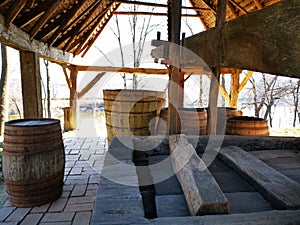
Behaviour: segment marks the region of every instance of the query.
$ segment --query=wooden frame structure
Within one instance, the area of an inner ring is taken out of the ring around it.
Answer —
[[[218,77],[222,73],[232,73],[231,93],[226,92],[225,88],[216,83],[212,83],[211,98],[211,109],[216,108],[216,97],[214,93],[219,90],[225,99],[229,102],[231,107],[237,107],[238,94],[252,75],[252,71],[256,71],[294,77],[300,77],[299,58],[300,53],[299,45],[296,44],[300,33],[298,24],[300,20],[299,1],[295,0],[286,1],[274,0],[228,0],[222,1],[190,0],[191,7],[181,6],[181,1],[169,0],[167,5],[158,3],[122,0],[115,1],[111,0],[65,1],[52,0],[48,1],[5,0],[0,2],[0,42],[24,52],[32,52],[36,54],[29,63],[33,65],[39,56],[64,65],[69,64],[70,52],[73,56],[81,54],[84,56],[101,33],[113,14],[130,14],[135,12],[124,12],[116,11],[121,4],[135,4],[145,6],[166,8],[169,22],[169,40],[176,44],[180,44],[180,18],[185,15],[181,13],[181,9],[192,10],[196,12],[194,16],[198,16],[207,31],[185,39],[185,46],[193,51],[210,66]],[[104,72],[116,71],[128,73],[165,74],[168,70],[156,70],[125,68],[98,68],[70,65],[69,67],[63,66],[70,92],[70,104],[73,123],[72,127],[76,128],[76,100],[81,97],[100,79]],[[181,68],[171,67],[170,80],[184,89],[184,72],[195,70],[202,74],[211,74],[207,68],[189,68],[185,65]],[[87,70],[102,72],[79,94],[76,90],[77,71]],[[38,79],[31,79],[33,81],[25,84],[35,87],[35,101],[24,101],[24,108],[37,108],[36,113],[30,116],[40,116],[39,101],[40,97]],[[170,95],[174,95],[175,109],[183,105],[183,92],[170,88]],[[171,109],[169,119],[170,134],[178,133],[175,111]],[[239,85],[239,76],[242,68],[250,71]],[[159,52],[159,46],[154,54],[156,58],[169,58]],[[36,78],[40,76],[39,71],[33,68]],[[171,54],[172,62],[178,59]],[[69,76],[67,73],[67,68],[71,71]],[[25,71],[23,77],[27,76]],[[140,12],[145,16],[145,12]]]

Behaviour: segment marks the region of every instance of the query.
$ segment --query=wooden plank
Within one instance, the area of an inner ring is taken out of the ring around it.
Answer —
[[[236,19],[227,22],[217,28],[211,28],[204,32],[192,36],[185,39],[185,47],[191,50],[207,63],[207,65],[211,67],[219,66],[229,68],[235,68],[261,72],[285,76],[300,77],[300,45],[298,45],[300,38],[300,9],[300,1],[296,0],[281,1],[263,9],[246,15],[241,16]],[[161,49],[158,48],[152,51],[153,58],[165,58]],[[222,33],[221,47],[217,45],[217,41]],[[192,62],[192,59],[184,59],[188,62]]]
[[[261,193],[270,203],[274,208],[279,209],[300,209],[300,185],[286,176],[274,169],[269,166],[254,156],[238,147],[232,146],[233,147],[222,148],[219,153],[219,158],[233,168]]]
[[[188,141],[185,135],[169,135],[170,154],[173,168],[175,172],[181,186],[191,215],[193,216],[207,214],[228,213],[229,211],[228,201],[215,180],[207,168],[205,164],[196,153],[192,145],[188,143]]]
[[[40,57],[44,58],[53,62],[68,63],[70,62],[70,54],[66,53],[63,52],[63,51],[56,48],[48,47],[47,44],[34,40],[31,41],[28,34],[18,28],[12,24],[11,24],[9,28],[8,28],[4,25],[5,23],[5,19],[1,14],[0,16],[0,42],[10,47],[23,51],[29,51],[39,53]]]
[[[22,88],[23,104],[23,108],[24,118],[42,118],[43,116],[42,100],[41,81],[39,58],[36,53],[30,52],[23,52],[23,50],[20,54],[21,74]]]

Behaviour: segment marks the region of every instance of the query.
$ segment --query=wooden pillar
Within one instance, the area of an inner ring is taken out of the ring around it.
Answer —
[[[218,111],[217,107],[218,99],[219,83],[221,71],[221,67],[214,67],[216,68],[212,68],[212,70],[213,74],[212,74],[210,90],[209,96],[209,100],[208,121],[208,134],[212,135],[216,135],[217,131],[217,117]],[[226,8],[228,0],[220,0],[218,1],[217,12],[216,23],[216,27],[221,25],[225,21],[226,15]],[[221,37],[219,37],[218,49],[221,51]]]
[[[42,118],[43,116],[42,96],[41,85],[40,66],[39,62],[39,58],[37,54],[33,52],[28,52],[22,51],[20,52],[21,74],[22,90],[23,102],[23,106],[24,118]]]
[[[235,108],[237,108],[238,104],[238,98],[239,82],[239,74],[240,74],[238,70],[236,70],[233,74],[232,72],[231,79],[231,86],[230,103],[230,107]]]
[[[69,117],[70,119],[69,126],[70,130],[73,130],[77,128],[77,119],[78,103],[77,84],[77,79],[78,71],[77,71],[75,66],[73,66],[71,67],[70,80],[71,85],[70,90],[70,113]]]
[[[179,106],[183,104],[183,90],[179,87],[181,86],[180,81],[180,68],[178,68],[180,64],[179,58],[178,47],[176,52],[176,46],[171,45],[170,50],[170,58],[174,66],[171,66],[170,70],[168,96],[169,100],[168,121],[169,134],[176,134],[180,133],[180,128],[178,110]],[[181,18],[181,6],[182,0],[169,0],[168,3],[169,7],[168,16],[168,26],[172,26],[171,27],[169,35],[171,42],[178,46],[180,45],[180,40]],[[180,103],[179,105],[179,99],[182,99]]]

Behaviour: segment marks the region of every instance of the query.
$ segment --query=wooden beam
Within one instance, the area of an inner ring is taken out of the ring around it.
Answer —
[[[231,2],[228,2],[228,7],[230,11],[232,14],[233,18],[237,18],[238,16],[238,15],[233,6]]]
[[[5,25],[4,26],[5,22],[4,16],[0,15],[0,42],[6,45],[21,51],[28,51],[35,52],[40,55],[40,57],[44,58],[51,61],[63,63],[68,63],[70,60],[70,54],[66,53],[56,48],[49,47],[44,43],[34,40],[31,41],[28,34],[18,28],[12,24],[11,24],[9,28],[8,29]]]
[[[253,75],[253,71],[248,71],[245,77],[239,86],[238,91],[238,93],[242,91],[242,90],[245,86],[246,84],[252,76]]]
[[[263,7],[262,3],[258,0],[253,0],[258,9],[262,9]]]
[[[107,66],[109,67],[95,66],[76,66],[76,70],[80,71],[99,72],[116,72],[120,73],[139,74],[152,74],[163,75],[168,74],[168,70],[167,69],[163,69],[145,68],[138,68],[120,67],[113,67]]]
[[[243,14],[247,14],[248,13],[244,8],[240,6],[241,5],[236,2],[234,1],[236,0],[229,0],[232,4],[236,6]]]
[[[176,134],[180,133],[180,124],[178,112],[179,104],[178,99],[183,99],[183,91],[180,87],[180,70],[179,66],[180,64],[179,53],[176,49],[176,46],[180,45],[181,16],[181,10],[182,0],[168,0],[169,7],[168,14],[169,12],[168,26],[171,26],[169,37],[172,44],[170,48],[170,59],[172,63],[170,67],[169,83],[168,94],[169,105],[168,106],[168,119],[167,126],[169,129],[168,134]]]
[[[153,3],[149,2],[134,1],[122,0],[118,0],[117,2],[124,4],[132,4],[144,6],[156,7],[167,8],[168,6],[164,4]],[[191,7],[187,6],[183,6],[180,8],[187,10],[201,11],[202,10],[209,10],[211,9],[207,8]]]
[[[214,15],[218,14],[217,13],[215,9],[214,10],[214,5],[209,2],[210,1],[204,0],[202,1],[207,5]]]
[[[70,68],[71,73],[70,74],[71,87],[70,92],[70,122],[69,126],[70,130],[73,130],[77,128],[77,122],[78,118],[77,117],[78,106],[78,102],[77,83],[77,79],[78,71],[77,71],[75,66],[74,66]]]
[[[188,141],[185,135],[171,135],[169,138],[169,144],[171,160],[174,171],[182,188],[185,197],[191,216],[203,215],[208,214],[212,214],[229,213],[229,208],[228,201],[217,183],[207,168],[205,164],[196,153],[195,149],[193,147]]]
[[[219,157],[231,167],[232,167],[257,190],[270,202],[275,209],[300,209],[300,184],[292,180],[276,170],[272,168],[254,156],[238,147],[233,146],[226,148],[222,148],[219,153]]]
[[[79,100],[94,87],[97,83],[106,73],[102,72],[102,73],[97,74],[95,78],[90,81],[78,94],[78,98]]]
[[[209,97],[208,118],[208,126],[207,128],[208,134],[212,135],[216,135],[217,134],[217,130],[218,106],[218,94],[220,79],[221,69],[218,65],[217,67],[212,67],[213,75],[212,73],[210,88]],[[217,13],[216,22],[215,26],[218,27],[220,26],[225,22],[226,18],[226,5],[227,7],[228,0],[224,0],[222,1],[218,1]],[[219,38],[220,39],[216,40],[216,44],[219,48],[221,46],[221,42],[220,41],[222,38],[221,34],[219,34]]]
[[[34,25],[29,32],[30,39],[32,40],[40,29],[41,29],[48,20],[53,14],[55,12],[61,1],[60,0],[56,0],[47,11],[44,12],[44,13]]]
[[[214,28],[185,39],[185,47],[190,49],[206,62],[210,66],[219,66],[223,67],[243,69],[285,76],[300,77],[300,45],[297,45],[299,39],[300,29],[300,2],[296,0],[282,1],[258,11],[237,18],[237,19],[229,21],[222,26]],[[222,34],[221,46],[217,46],[217,42],[220,38],[219,34]],[[162,58],[157,55],[153,54],[157,58]]]
[[[239,85],[239,77],[240,71],[236,71],[235,73],[232,73],[231,78],[231,86],[230,103],[229,101],[230,105],[229,106],[233,108],[237,108],[238,104],[238,95],[239,91],[238,93]]]
[[[27,0],[18,0],[16,4],[15,2],[12,6],[13,7],[9,9],[8,14],[6,17],[5,24],[6,27],[9,27],[16,17],[26,4]]]
[[[39,63],[39,58],[36,53],[31,52],[27,52],[21,51],[20,54],[21,74],[22,88],[23,104],[23,108],[24,118],[42,118],[43,116],[42,96],[41,85],[41,79]]]
[[[67,68],[65,64],[62,64],[61,66],[64,74],[65,76],[65,77],[69,90],[71,90],[72,86],[72,84],[68,75],[66,68]]]
[[[76,14],[77,14],[81,11],[80,10],[85,3],[85,1],[81,1],[83,2],[79,2],[70,9],[66,15],[64,15],[64,19],[62,23],[60,25],[59,23],[59,28],[54,32],[48,40],[48,42],[49,46],[52,46],[55,41],[60,37],[63,32],[63,31],[70,22],[72,18],[74,18]],[[70,23],[73,24],[73,23],[74,22]]]
[[[113,14],[116,15],[135,15],[152,16],[166,16],[169,14],[165,13],[148,12],[138,11],[114,11]],[[199,15],[195,14],[182,14],[182,17],[199,17]]]

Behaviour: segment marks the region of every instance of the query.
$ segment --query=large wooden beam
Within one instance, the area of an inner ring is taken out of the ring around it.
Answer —
[[[208,66],[213,67],[219,66],[229,68],[243,69],[248,70],[278,75],[296,77],[300,77],[300,45],[298,44],[300,39],[300,1],[296,0],[281,1],[263,9],[246,15],[241,16],[236,19],[227,22],[217,28],[213,28],[185,39],[185,47],[189,49],[199,56]],[[163,53],[163,47],[153,50],[152,55],[156,58],[168,58]],[[221,47],[217,45],[221,33],[222,38],[221,41]],[[192,59],[184,59],[188,62],[192,62]]]
[[[212,135],[216,135],[217,133],[217,122],[218,108],[217,110],[218,102],[218,93],[220,80],[221,70],[220,66],[215,66],[217,67],[212,67],[213,75],[212,73],[210,88],[209,97],[208,118],[208,124],[207,128],[208,134]],[[215,26],[218,27],[222,25],[225,21],[226,17],[226,8],[228,1],[229,0],[224,0],[222,1],[218,1],[217,12],[216,22]],[[220,47],[221,45],[222,34],[218,34],[220,35],[218,39],[217,41],[216,39],[216,45]]]
[[[210,214],[228,213],[229,211],[228,201],[217,183],[207,168],[205,164],[196,153],[196,152],[192,145],[188,141],[185,135],[170,135],[169,138],[170,154],[174,171],[175,172],[183,191],[190,213],[193,216],[197,215]]]
[[[276,209],[300,209],[300,184],[291,179],[274,169],[269,166],[254,156],[238,147],[233,146],[226,148],[222,148],[219,153],[219,157],[224,161],[231,167],[232,167],[262,194],[272,205]]]
[[[29,51],[37,53],[41,57],[49,60],[55,62],[65,63],[69,63],[71,58],[71,55],[67,53],[63,53],[63,51],[56,48],[48,47],[47,44],[34,40],[31,41],[29,35],[12,24],[7,28],[5,25],[5,19],[1,14],[0,17],[0,42],[6,45],[21,51]]]
[[[41,83],[41,78],[39,64],[39,58],[36,53],[30,52],[24,52],[20,52],[21,75],[22,86],[23,106],[24,118],[42,118],[43,116],[42,98]]]
[[[70,76],[71,85],[70,94],[70,116],[69,114],[70,122],[69,127],[72,131],[73,130],[77,128],[77,123],[78,117],[77,119],[78,106],[78,102],[77,83],[77,79],[78,71],[77,71],[75,66],[70,69]]]
[[[91,80],[78,94],[78,98],[79,100],[93,88],[97,83],[106,73],[102,72],[102,73],[97,74],[94,79]]]
[[[240,71],[237,70],[236,72],[231,75],[231,89],[230,94],[231,92],[230,97],[230,104],[229,106],[233,108],[237,108],[238,104],[238,97],[239,81],[239,77]]]
[[[168,113],[168,124],[169,134],[176,134],[180,133],[178,109],[181,105],[178,100],[183,100],[183,89],[179,87],[182,76],[180,76],[180,67],[179,69],[180,61],[179,54],[177,50],[176,46],[180,45],[181,18],[181,10],[182,0],[169,0],[168,3],[170,7],[169,7],[168,11],[170,20],[168,20],[168,25],[171,29],[170,28],[171,33],[169,34],[169,38],[172,44],[170,50],[170,59],[172,63],[170,67],[169,81],[168,96],[169,103],[168,108],[169,108]]]

